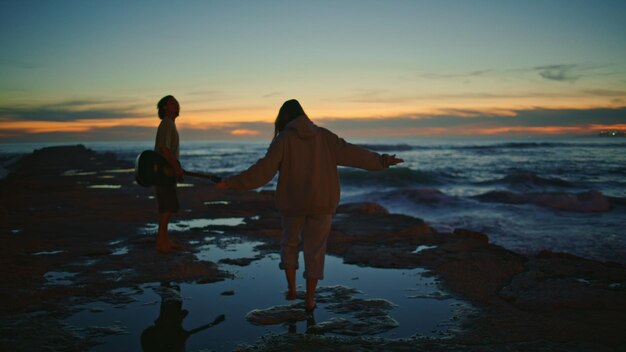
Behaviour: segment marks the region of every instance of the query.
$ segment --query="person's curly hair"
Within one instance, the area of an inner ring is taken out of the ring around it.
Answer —
[[[161,98],[157,104],[158,114],[159,118],[162,119],[164,118],[166,113],[165,111],[165,107],[167,103],[169,100],[175,98],[171,95],[164,96],[166,97]]]

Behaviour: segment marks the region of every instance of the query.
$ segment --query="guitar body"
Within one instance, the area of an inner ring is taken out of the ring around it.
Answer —
[[[151,150],[145,150],[138,155],[135,164],[135,177],[137,184],[138,184],[144,187],[151,187],[158,183],[174,183],[176,180],[174,172],[169,164],[163,156]],[[216,175],[196,173],[197,172],[185,172],[185,175],[209,179],[216,183],[221,181],[220,177]]]
[[[163,156],[151,150],[142,151],[137,158],[135,164],[135,179],[138,184],[144,187],[154,186],[158,182],[174,182],[175,180],[174,176],[168,163]]]

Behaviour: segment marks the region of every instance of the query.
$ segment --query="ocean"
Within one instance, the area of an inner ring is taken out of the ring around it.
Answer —
[[[479,139],[349,140],[375,152],[395,154],[406,162],[385,171],[372,172],[340,167],[342,203],[370,201],[384,205],[389,211],[419,217],[441,232],[449,232],[458,227],[488,234],[491,242],[522,254],[535,254],[542,250],[558,251],[598,260],[626,263],[626,138],[592,137],[530,139],[507,140],[501,139]],[[225,176],[244,170],[265,154],[269,141],[236,142],[183,141],[181,148],[181,162],[186,170],[213,173]],[[113,153],[132,164],[139,152],[153,147],[153,141],[140,142],[90,142],[80,143],[96,151]],[[21,155],[51,144],[0,144],[0,177],[4,177]],[[274,190],[276,178],[262,188]],[[194,183],[190,177],[185,183]]]

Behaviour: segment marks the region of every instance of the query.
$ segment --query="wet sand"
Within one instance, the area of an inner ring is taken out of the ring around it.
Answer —
[[[122,308],[130,303],[128,290],[165,282],[175,285],[210,285],[234,278],[236,265],[245,266],[279,250],[280,218],[273,205],[273,192],[241,192],[217,190],[204,181],[192,180],[194,186],[179,188],[182,211],[173,219],[185,225],[172,234],[176,240],[188,246],[189,250],[169,255],[157,254],[149,225],[156,222],[156,206],[152,190],[134,185],[132,166],[116,160],[113,155],[95,153],[80,146],[45,148],[23,158],[8,177],[0,182],[0,261],[3,285],[0,290],[1,333],[0,350],[87,350],[108,336],[123,333],[123,326],[78,329],[65,323],[92,302],[103,302]],[[334,219],[328,252],[347,263],[368,267],[404,269],[424,269],[439,280],[443,293],[475,307],[458,316],[458,328],[444,336],[414,336],[394,339],[379,337],[377,330],[351,338],[331,332],[338,321],[330,319],[307,324],[304,332],[272,334],[237,349],[249,351],[335,351],[410,351],[509,350],[618,351],[626,349],[626,268],[621,264],[599,262],[559,253],[543,252],[533,257],[522,256],[489,243],[488,235],[459,229],[451,233],[437,233],[422,220],[398,214],[390,214],[376,203],[342,205]],[[207,243],[200,240],[208,227],[214,237],[237,238],[243,242],[263,242],[254,256],[217,259],[199,254]],[[254,319],[272,318],[268,307],[261,306]],[[287,320],[299,315],[300,306],[287,308]],[[344,309],[355,311],[363,308],[363,301]],[[382,312],[377,321],[390,323]],[[350,300],[336,295],[336,304]],[[282,280],[282,273],[275,269],[273,275]],[[206,316],[205,322],[211,321],[215,316]]]

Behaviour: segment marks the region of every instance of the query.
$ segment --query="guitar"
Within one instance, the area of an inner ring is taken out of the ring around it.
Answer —
[[[175,175],[171,167],[164,157],[157,153],[151,150],[145,150],[138,155],[135,162],[135,177],[137,184],[146,187],[154,186],[158,182],[175,182]],[[187,171],[183,171],[185,175],[196,177],[209,179],[215,183],[221,182],[221,177],[211,174],[207,174]]]

